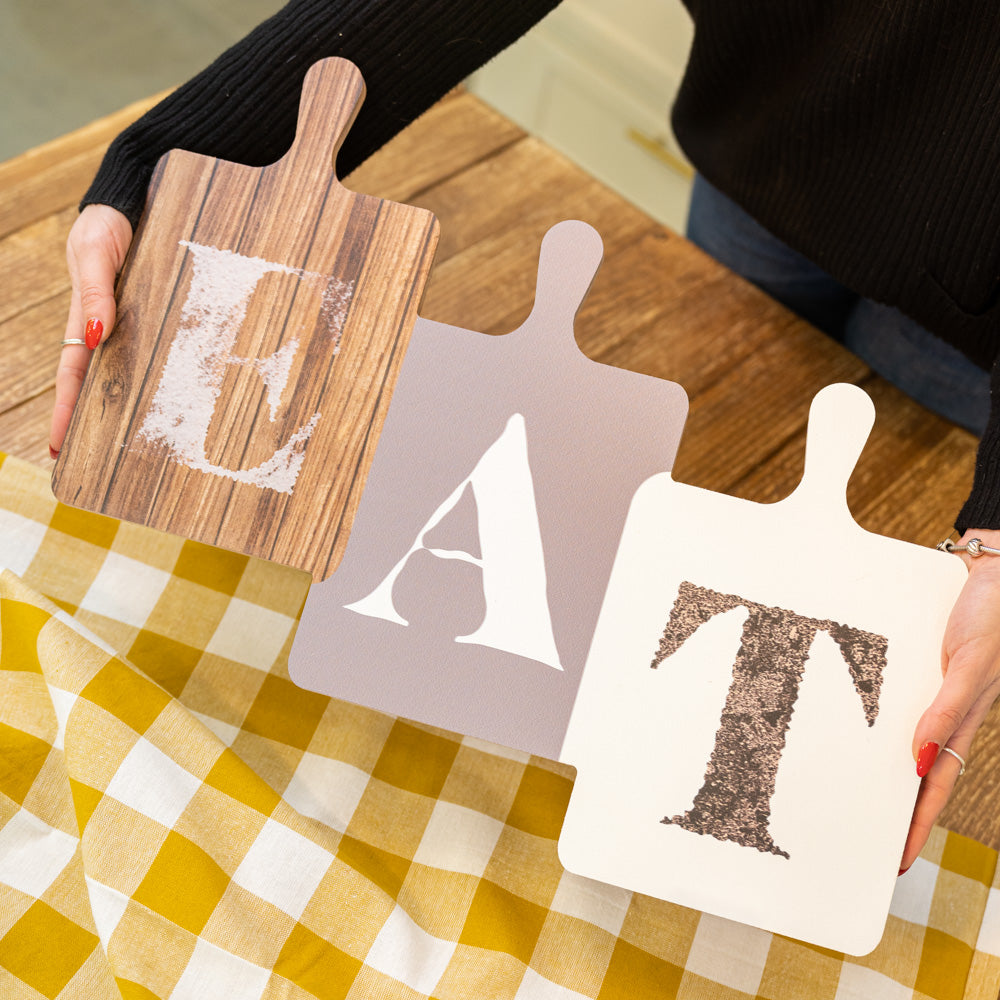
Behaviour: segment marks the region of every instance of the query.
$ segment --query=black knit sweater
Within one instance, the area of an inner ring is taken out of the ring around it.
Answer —
[[[672,116],[677,137],[696,168],[776,235],[858,293],[895,306],[993,372],[992,417],[979,449],[973,490],[955,525],[1000,529],[1000,297],[1000,5],[988,0],[771,0],[765,5],[736,0],[685,0],[696,22],[692,54]],[[452,0],[294,0],[118,137],[83,202],[111,204],[137,223],[152,169],[161,153],[174,146],[257,166],[277,160],[292,142],[302,78],[314,60],[341,55],[357,63],[367,81],[367,99],[341,151],[337,168],[345,175],[464,77],[514,40],[556,5],[558,0],[456,3]]]

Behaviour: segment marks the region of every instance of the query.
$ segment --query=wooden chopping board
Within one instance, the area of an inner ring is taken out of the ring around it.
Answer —
[[[53,492],[66,503],[308,570],[319,580],[329,575],[341,559],[437,243],[437,219],[425,210],[350,192],[336,178],[334,158],[365,94],[358,68],[342,59],[326,59],[312,66],[304,82],[296,139],[282,160],[260,169],[175,149],[164,155],[153,176],[147,206],[120,280],[116,331],[93,357],[53,479]]]

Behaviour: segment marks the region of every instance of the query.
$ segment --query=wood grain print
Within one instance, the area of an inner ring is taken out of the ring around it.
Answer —
[[[95,352],[53,480],[53,491],[64,502],[308,570],[320,580],[333,571],[343,552],[436,246],[438,223],[428,211],[348,191],[336,180],[334,157],[363,99],[364,85],[358,69],[342,59],[326,59],[313,66],[305,79],[296,138],[287,155],[269,167],[253,168],[173,149],[159,161],[146,208],[119,284],[115,334]]]

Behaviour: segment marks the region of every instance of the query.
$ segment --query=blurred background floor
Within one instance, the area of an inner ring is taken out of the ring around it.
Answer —
[[[283,4],[278,0],[86,0],[0,0],[0,161],[142,98],[184,81]]]

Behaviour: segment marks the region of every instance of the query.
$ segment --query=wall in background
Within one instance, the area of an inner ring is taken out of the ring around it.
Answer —
[[[679,0],[567,0],[525,37],[473,76],[470,89],[525,128],[543,139],[661,221],[682,232],[689,198],[691,170],[670,131],[668,113],[682,76],[692,36],[691,20]]]
[[[2,0],[0,8],[0,159],[5,159],[146,96],[183,82],[282,5],[282,0],[86,0]]]

